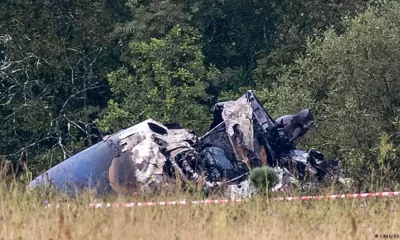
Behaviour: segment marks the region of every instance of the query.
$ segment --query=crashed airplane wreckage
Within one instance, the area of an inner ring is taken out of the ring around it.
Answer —
[[[307,152],[296,149],[296,143],[313,124],[313,115],[311,110],[302,110],[298,115],[287,115],[274,120],[259,102],[251,90],[235,101],[216,103],[214,111],[214,120],[208,133],[199,138],[193,132],[173,125],[165,125],[150,119],[106,137],[99,143],[67,159],[36,178],[30,183],[29,188],[53,186],[57,189],[72,195],[84,189],[94,189],[99,195],[113,192],[129,194],[145,192],[155,187],[161,187],[168,182],[179,180],[183,184],[191,182],[197,184],[201,181],[201,185],[206,192],[223,187],[232,196],[248,197],[256,192],[249,179],[249,169],[265,166],[271,167],[278,174],[279,182],[272,190],[282,190],[286,186],[299,183],[303,186],[310,182],[320,182],[338,172],[338,162],[334,160],[326,161],[321,153],[313,149]]]

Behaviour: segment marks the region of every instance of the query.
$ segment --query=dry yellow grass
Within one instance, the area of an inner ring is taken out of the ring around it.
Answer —
[[[49,197],[55,202],[62,200],[60,195],[49,196],[42,193],[25,193],[21,187],[15,187],[10,190],[1,186],[0,209],[0,239],[135,239],[233,239],[367,239],[375,239],[375,234],[400,234],[399,210],[399,198],[386,198],[362,200],[343,200],[296,202],[274,202],[268,203],[260,198],[247,203],[237,204],[198,206],[193,205],[179,206],[160,206],[108,209],[91,209],[87,207],[88,203],[95,200],[88,194],[79,198],[68,200],[70,207],[44,209],[43,201]],[[123,201],[128,199],[118,199],[115,201]],[[185,197],[181,195],[178,199]]]

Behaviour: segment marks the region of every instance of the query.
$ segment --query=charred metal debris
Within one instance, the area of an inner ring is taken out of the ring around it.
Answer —
[[[218,189],[226,192],[232,197],[250,197],[257,191],[251,182],[249,176],[252,168],[268,166],[274,170],[278,176],[278,183],[271,187],[271,191],[283,191],[287,188],[297,186],[303,189],[312,186],[318,186],[327,179],[331,180],[336,176],[335,180],[343,182],[337,160],[325,160],[322,153],[313,149],[307,152],[297,149],[297,142],[313,126],[313,112],[307,108],[298,114],[282,116],[274,120],[257,99],[253,91],[247,91],[247,93],[235,101],[218,102],[214,109],[214,118],[209,131],[203,136],[199,137],[193,132],[174,125],[165,125],[150,119],[106,137],[99,143],[77,154],[55,166],[31,182],[28,188],[53,186],[62,191],[72,195],[84,189],[95,189],[99,195],[114,192],[125,194],[138,194],[160,188],[172,183],[176,184],[200,186],[206,193]]]

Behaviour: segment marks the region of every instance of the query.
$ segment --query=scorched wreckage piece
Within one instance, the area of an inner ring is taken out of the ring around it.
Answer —
[[[309,153],[296,149],[296,144],[299,138],[303,136],[313,123],[313,116],[311,110],[302,110],[298,115],[287,115],[274,120],[258,101],[253,91],[249,91],[244,95],[235,101],[216,103],[214,111],[214,119],[209,131],[203,137],[198,137],[191,131],[172,125],[165,125],[150,119],[106,137],[102,141],[62,162],[30,182],[29,189],[38,186],[55,186],[57,189],[72,195],[84,189],[94,189],[99,194],[106,194],[114,191],[120,193],[139,193],[162,187],[166,182],[175,181],[178,177],[183,184],[190,182],[198,184],[200,180],[205,191],[210,191],[217,188],[225,188],[232,196],[249,197],[255,192],[249,179],[249,169],[264,166],[269,166],[277,172],[279,177],[279,184],[272,190],[277,190],[296,182],[304,183],[308,181],[322,181],[324,177],[338,170],[337,161],[325,161],[321,153],[312,149]]]

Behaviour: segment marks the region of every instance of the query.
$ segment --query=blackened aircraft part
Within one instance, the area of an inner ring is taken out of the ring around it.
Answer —
[[[278,118],[275,121],[278,123],[283,125],[284,132],[285,134],[288,138],[289,143],[295,148],[296,144],[301,137],[305,135],[305,134],[312,126],[314,121],[314,117],[312,112],[311,109],[303,109],[302,111],[297,114],[286,115]]]
[[[215,147],[206,147],[200,154],[202,161],[202,167],[204,171],[208,173],[209,177],[207,177],[213,181],[227,181],[231,180],[230,183],[234,181],[233,179],[237,177],[235,176],[242,175],[249,170],[247,169],[241,174],[237,167],[232,164],[232,161],[227,158],[223,149]]]
[[[251,105],[253,111],[255,142],[265,147],[268,154],[268,165],[279,168],[282,167],[285,172],[289,173],[291,179],[293,179],[293,173],[297,172],[299,177],[304,180],[305,176],[315,176],[320,182],[327,173],[334,171],[333,165],[337,165],[337,161],[331,164],[327,164],[333,161],[326,161],[321,153],[313,149],[307,153],[301,150],[296,149],[296,143],[311,127],[313,123],[313,114],[310,109],[306,109],[295,115],[287,115],[274,120],[260,103],[252,91],[246,93],[247,98]],[[293,162],[296,170],[291,167]]]
[[[169,129],[183,129],[183,127],[182,127],[177,123],[173,122],[171,123],[167,123],[163,125]]]
[[[209,169],[210,178],[214,179],[229,178],[243,174],[243,172],[248,170],[237,158],[234,147],[226,129],[226,122],[224,121],[200,138],[197,144],[196,148],[200,154],[200,158],[202,162],[200,167],[205,168],[201,170],[208,171]]]
[[[288,170],[297,179],[301,180],[305,180],[305,177],[309,177],[314,178],[319,181],[322,181],[327,174],[338,174],[339,167],[337,160],[326,160],[322,153],[312,148],[308,153],[302,150],[297,149],[293,149],[282,154],[279,159],[280,166]]]
[[[274,119],[270,116],[263,106],[259,101],[255,95],[253,91],[248,91],[246,94],[247,99],[250,104],[253,111],[253,115],[257,122],[262,128],[265,131],[273,129],[277,124]]]
[[[295,149],[293,149],[281,155],[280,160],[280,164],[283,168],[288,169],[291,174],[297,179],[301,180],[305,180],[306,175],[307,176],[316,176],[318,172],[314,167],[309,160],[310,158],[310,154],[301,150]]]
[[[211,125],[210,126],[210,130],[214,128],[222,122],[223,122],[222,111],[223,113],[224,103],[226,102],[220,102],[214,105],[213,117],[213,121]]]
[[[258,131],[254,131],[254,135],[258,136],[263,135],[262,138],[266,138],[262,144],[267,145],[271,143],[277,145],[281,145],[281,143],[286,141],[284,133],[277,122],[272,118],[259,101],[253,91],[249,90],[247,93],[237,100],[245,99],[250,106],[251,114],[249,117],[254,119],[253,124],[252,122],[253,127],[258,129]],[[231,101],[217,103],[214,107],[214,120],[212,124],[211,123],[211,128],[215,128],[219,124],[225,120],[227,120],[227,116],[223,116],[224,110]],[[269,150],[273,149],[269,146],[267,146]],[[237,112],[242,109],[236,108]],[[253,133],[250,134],[253,135]]]
[[[225,154],[227,158],[231,160],[236,159],[235,153],[226,130],[226,126],[225,122],[221,122],[221,123],[210,131],[208,132],[200,138],[197,144],[197,148],[200,149],[204,149],[208,147],[215,147],[221,149],[223,149]]]
[[[253,112],[253,122],[254,128],[255,142],[260,148],[264,146],[266,151],[268,164],[275,167],[277,165],[277,161],[282,152],[284,152],[288,150],[289,143],[283,129],[283,126],[275,121],[269,114],[263,106],[259,101],[255,95],[253,91],[248,91],[245,96],[246,96],[249,103]]]
[[[199,141],[202,143],[207,143],[211,146],[224,150],[227,157],[237,166],[246,158],[248,159],[251,165],[262,165],[263,162],[267,162],[269,166],[275,167],[279,165],[288,168],[293,164],[301,175],[305,175],[307,170],[311,173],[317,172],[307,161],[308,153],[296,149],[289,140],[293,135],[285,131],[282,117],[277,122],[271,117],[257,98],[253,91],[249,91],[236,101],[227,101],[216,104],[214,108],[214,121],[212,125],[220,124],[216,126]],[[284,117],[289,123],[286,128],[291,127],[296,127],[301,124],[302,130],[307,129],[312,125],[308,125],[312,119],[312,112],[308,110],[300,112],[300,114]],[[244,138],[243,136],[251,136],[253,146],[245,151],[240,140]],[[248,109],[248,114],[247,118],[252,119],[252,130],[245,130],[248,128],[243,128],[243,124],[248,124],[246,118],[241,117]],[[250,109],[242,108],[244,98]],[[230,126],[233,130],[233,134],[227,134]],[[240,125],[229,124],[229,120]],[[296,138],[306,132],[300,132]],[[238,130],[237,126],[242,127],[242,131]],[[251,164],[252,162],[256,162],[256,164]],[[230,108],[227,112],[227,108]]]
[[[205,153],[202,159],[207,162],[211,157],[217,159],[213,162],[221,161],[221,164],[216,164],[225,170],[225,177],[230,178],[244,174],[244,172],[249,171],[248,167],[263,166],[268,160],[272,161],[271,148],[267,147],[267,153],[265,147],[268,143],[267,136],[269,132],[277,131],[276,124],[273,119],[265,110],[259,102],[252,91],[248,91],[247,93],[235,101],[229,101],[217,103],[214,108],[214,121],[211,126],[217,125],[200,139],[199,143],[203,146],[208,145],[209,149],[206,148]],[[227,158],[231,162],[232,170],[224,167],[229,165],[223,164]],[[216,154],[221,151],[215,151],[216,148],[222,150],[224,154]]]
[[[230,160],[226,157],[225,152],[223,149],[214,147],[209,147],[205,149],[203,154],[205,155],[204,157],[208,159],[213,159],[208,161],[210,162],[220,165],[222,169],[230,170],[233,169],[233,166]]]

